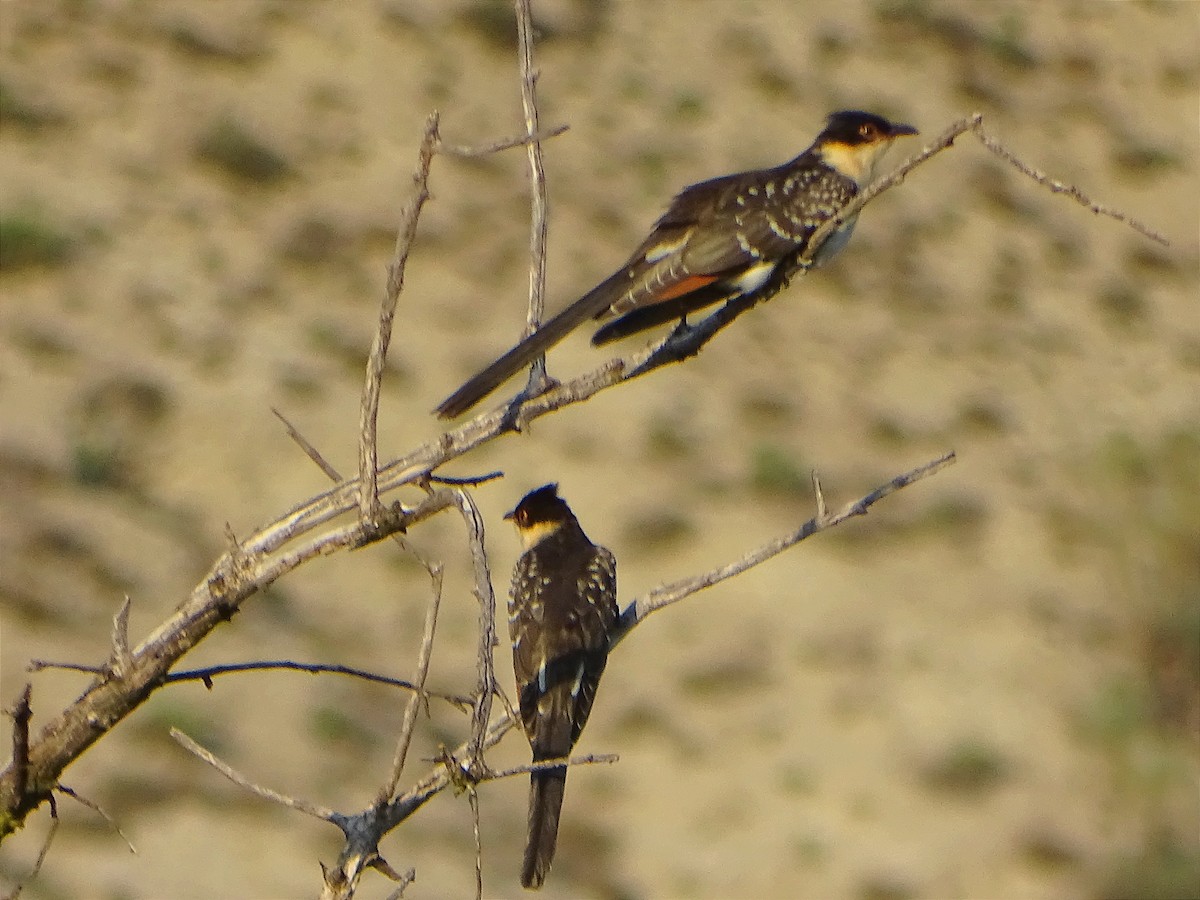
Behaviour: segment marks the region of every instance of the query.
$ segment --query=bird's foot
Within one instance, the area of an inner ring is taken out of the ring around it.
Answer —
[[[559,386],[560,382],[548,375],[543,361],[533,365],[525,387],[508,402],[503,424],[508,429],[518,432],[524,432],[527,421],[524,412],[525,404],[541,396],[554,388]]]

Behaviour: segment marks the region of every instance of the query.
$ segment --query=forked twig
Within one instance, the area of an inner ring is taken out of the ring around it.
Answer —
[[[214,768],[232,782],[250,791],[260,797],[321,820],[337,824],[338,814],[332,810],[281,793],[256,783],[230,766],[177,728],[172,727],[169,732],[171,737],[185,749]]]

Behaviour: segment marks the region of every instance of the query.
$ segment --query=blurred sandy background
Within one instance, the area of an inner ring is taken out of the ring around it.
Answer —
[[[1169,250],[1033,185],[966,137],[866,211],[850,249],[834,264],[742,319],[694,360],[573,408],[454,466],[457,475],[502,468],[508,478],[480,489],[501,600],[518,546],[500,517],[527,488],[557,479],[591,535],[617,552],[623,599],[734,557],[811,515],[808,470],[819,469],[832,505],[953,447],[959,464],[840,529],[651,620],[614,656],[580,752],[619,752],[620,764],[572,772],[548,897],[1182,897],[1200,890],[1200,6],[1193,3],[669,2],[538,0],[542,115],[572,130],[545,146],[551,209],[549,300],[557,309],[620,264],[679,186],[720,173],[781,162],[805,147],[831,109],[859,106],[917,124],[930,136],[974,109],[1016,154],[1168,234]],[[128,592],[136,640],[169,614],[221,551],[226,523],[241,536],[326,486],[269,412],[276,405],[344,472],[353,469],[361,373],[424,117],[438,107],[447,141],[481,143],[521,129],[509,3],[4,0],[0,5],[0,584],[3,705],[19,692],[29,657],[98,663],[107,655],[110,618]],[[347,811],[368,803],[390,762],[403,696],[346,679],[270,673],[163,691],[68,771],[63,781],[112,813],[140,852],[135,857],[93,812],[61,800],[62,830],[30,898],[312,897],[341,835],[250,797],[178,749],[166,734],[176,724],[263,783]],[[528,214],[524,153],[518,150],[473,163],[438,158],[399,314],[380,421],[381,457],[391,458],[441,432],[429,410],[524,324]],[[255,600],[187,659],[188,666],[266,658],[342,663],[408,677],[429,589],[424,574],[389,545],[311,564]],[[461,897],[474,890],[469,806],[447,793],[390,836],[381,850],[396,869],[417,868],[408,897]],[[469,690],[476,618],[460,521],[448,515],[411,536],[449,571],[431,687]],[[517,897],[527,786],[522,778],[482,791],[486,894]],[[44,808],[0,852],[4,889],[30,866],[50,822]],[[466,734],[467,719],[435,704],[407,770]],[[54,671],[34,677],[35,725],[79,694],[85,678]],[[551,354],[552,372],[570,375],[605,359],[577,335]],[[514,734],[490,759],[497,767],[528,759]],[[385,897],[390,886],[370,875],[360,896]]]

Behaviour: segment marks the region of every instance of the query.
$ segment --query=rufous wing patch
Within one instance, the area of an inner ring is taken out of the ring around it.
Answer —
[[[683,296],[717,281],[719,276],[713,275],[693,275],[667,287],[661,292],[654,295],[651,303],[663,302]]]

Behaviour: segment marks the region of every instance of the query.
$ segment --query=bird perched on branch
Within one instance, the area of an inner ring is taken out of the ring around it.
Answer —
[[[509,625],[522,726],[532,748],[534,762],[568,757],[587,721],[606,662],[611,633],[619,617],[616,599],[616,563],[612,552],[589,541],[567,503],[557,495],[557,484],[549,484],[527,494],[505,518],[513,520],[525,550],[514,568],[509,607]],[[527,841],[520,880],[525,888],[541,887],[553,860],[567,771],[566,765],[531,772]]]
[[[854,110],[834,112],[811,146],[793,160],[776,167],[733,174],[694,184],[679,193],[642,243],[621,268],[482,370],[439,405],[437,413],[447,419],[465,412],[588,319],[611,319],[593,335],[593,344],[602,344],[666,322],[716,303],[779,288],[771,278],[779,272],[789,273],[807,254],[809,240],[822,223],[836,215],[873,177],[877,163],[895,138],[918,133],[916,129],[870,113]],[[857,216],[845,221],[812,255],[812,266],[824,264],[848,242]]]

